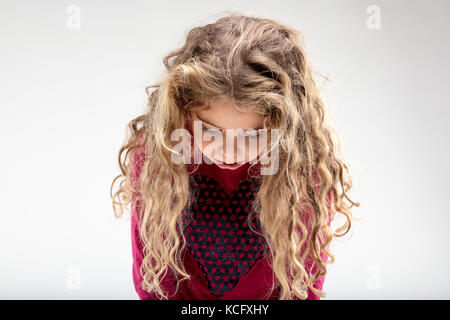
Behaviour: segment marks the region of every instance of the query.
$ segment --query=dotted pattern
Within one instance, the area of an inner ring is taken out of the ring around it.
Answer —
[[[192,189],[196,201],[188,207],[188,213],[184,218],[184,231],[188,249],[206,276],[212,295],[219,297],[234,288],[242,277],[247,274],[254,264],[263,257],[269,251],[264,238],[261,234],[261,230],[259,220],[253,213],[251,222],[252,230],[248,224],[247,219],[260,182],[260,177],[248,177],[240,182],[239,186],[228,195],[216,180],[208,176],[200,174],[190,176]]]

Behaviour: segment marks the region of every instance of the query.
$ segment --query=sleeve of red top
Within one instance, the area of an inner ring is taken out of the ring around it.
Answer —
[[[159,300],[159,297],[154,293],[149,293],[142,288],[142,281],[143,279],[140,272],[140,268],[143,260],[143,247],[142,242],[139,236],[138,210],[140,210],[140,204],[137,209],[135,205],[137,195],[133,193],[133,198],[131,204],[131,228],[132,250],[132,256],[133,260],[132,267],[132,273],[134,286],[138,295],[141,300]],[[175,280],[171,271],[169,270],[166,275],[162,280],[161,285],[163,289],[168,296],[169,300],[181,300],[182,298],[180,291],[173,294],[175,290]],[[133,181],[136,181],[140,174],[142,163],[142,154],[139,154],[133,158],[133,168],[132,177]]]

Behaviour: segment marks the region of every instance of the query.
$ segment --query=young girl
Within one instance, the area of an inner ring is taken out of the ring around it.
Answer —
[[[346,193],[353,187],[348,168],[340,154],[339,137],[327,121],[326,109],[313,78],[313,73],[300,42],[300,32],[271,20],[231,14],[211,24],[194,28],[188,34],[184,46],[165,57],[166,78],[149,93],[148,111],[130,122],[128,139],[119,152],[119,165],[122,173],[111,184],[111,195],[116,216],[120,218],[130,201],[134,284],[140,299],[319,299],[326,296],[323,290],[327,263],[335,262],[329,246],[333,238],[345,235],[351,228],[353,206],[360,204],[351,201]],[[346,223],[334,233],[330,227],[337,211],[346,216]],[[112,193],[116,181],[120,181],[118,190]]]

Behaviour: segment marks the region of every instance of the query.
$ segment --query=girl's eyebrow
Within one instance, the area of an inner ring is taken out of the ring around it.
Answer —
[[[225,129],[220,127],[220,126],[215,125],[211,123],[210,122],[200,118],[198,115],[196,115],[199,120],[213,126],[222,130],[226,130]],[[245,129],[248,130],[254,130],[263,129],[263,127],[259,127],[255,129]]]

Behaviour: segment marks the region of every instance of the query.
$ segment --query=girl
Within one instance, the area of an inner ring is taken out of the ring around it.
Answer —
[[[148,87],[148,111],[129,123],[129,136],[119,152],[120,173],[110,186],[115,215],[120,218],[130,201],[134,284],[140,299],[319,299],[326,296],[323,287],[329,257],[334,262],[329,246],[333,238],[345,235],[351,228],[353,205],[360,206],[346,195],[352,186],[348,168],[340,154],[339,137],[327,121],[326,109],[313,78],[313,73],[300,42],[301,32],[267,19],[231,14],[211,24],[194,28],[188,34],[184,46],[163,58],[168,74],[161,83]],[[346,224],[333,233],[330,225],[337,211],[346,216]],[[113,186],[120,180],[118,190],[113,193]]]

